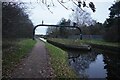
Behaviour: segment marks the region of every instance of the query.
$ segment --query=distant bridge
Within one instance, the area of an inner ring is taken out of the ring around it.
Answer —
[[[61,25],[52,25],[42,24],[36,25],[33,29],[33,40],[35,40],[35,29],[38,27],[42,26],[53,27],[66,27],[73,28],[77,28],[79,30],[80,34],[80,38],[82,41],[82,33],[81,29],[77,26],[76,27],[76,23],[74,23],[73,26]]]

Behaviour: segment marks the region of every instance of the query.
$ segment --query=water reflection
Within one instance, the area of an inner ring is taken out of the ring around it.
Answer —
[[[104,54],[96,52],[97,51],[86,52],[82,52],[68,51],[69,64],[76,72],[79,76],[81,78],[104,78],[109,79],[116,78],[120,79],[119,77],[120,75],[119,76],[120,68],[119,70],[120,66],[120,56],[119,56],[115,54],[111,55],[110,53],[109,55],[104,53]]]
[[[104,63],[106,64],[104,68],[107,70],[107,79],[110,80],[111,78],[111,80],[115,78],[117,78],[117,80],[120,80],[120,54],[113,54],[105,53],[107,54],[103,54],[104,58]]]

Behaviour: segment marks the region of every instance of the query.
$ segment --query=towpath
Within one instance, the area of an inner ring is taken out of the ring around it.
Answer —
[[[50,61],[50,55],[49,57],[47,50],[46,52],[45,43],[37,39],[37,42],[32,50],[28,55],[28,57],[24,58],[20,64],[19,65],[19,66],[15,68],[15,69],[10,76],[13,78],[48,78],[55,77],[54,72],[51,66]]]

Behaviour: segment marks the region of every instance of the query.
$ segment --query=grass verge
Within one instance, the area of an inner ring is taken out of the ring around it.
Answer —
[[[46,43],[46,48],[48,49],[50,56],[51,63],[54,70],[55,74],[57,78],[76,78],[77,77],[75,73],[68,65],[67,59],[68,61],[67,57],[67,53],[61,49],[52,45],[48,43]]]
[[[33,39],[20,39],[18,40],[4,40],[3,43],[2,48],[3,46],[2,52],[3,50],[2,58],[3,62],[2,63],[2,73],[3,77],[7,77],[12,70],[15,66],[16,65],[20,62],[21,59],[27,55],[27,54],[32,48],[36,42],[36,41],[31,40]]]
[[[77,45],[78,46],[82,44],[93,44],[102,45],[111,46],[115,47],[120,47],[119,44],[120,46],[120,43],[116,42],[117,43],[107,42],[103,40],[99,40],[89,39],[77,40],[71,39],[67,39],[53,38],[48,39],[50,40],[64,44],[69,45]]]

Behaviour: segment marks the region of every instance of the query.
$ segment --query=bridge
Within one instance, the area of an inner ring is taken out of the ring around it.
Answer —
[[[38,27],[42,26],[53,27],[64,27],[75,28],[79,30],[80,34],[80,38],[82,41],[82,32],[80,28],[81,27],[76,26],[76,23],[73,23],[73,26],[68,26],[70,25],[66,26],[68,25],[52,25],[42,24],[36,25],[33,29],[33,40],[35,40],[35,29]]]

